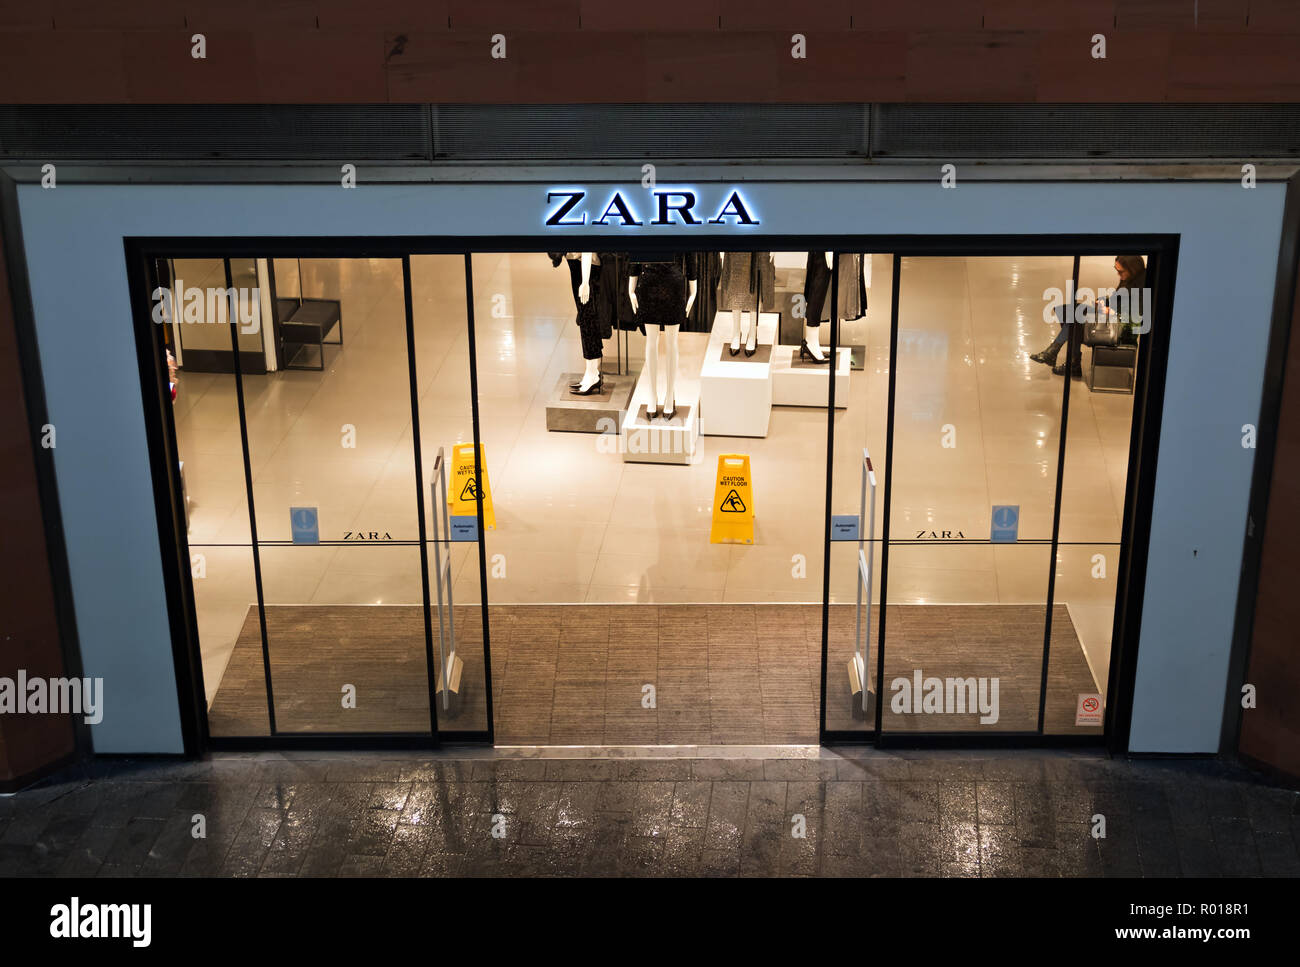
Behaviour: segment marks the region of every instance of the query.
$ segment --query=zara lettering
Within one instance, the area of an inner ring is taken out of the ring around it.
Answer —
[[[641,220],[623,192],[616,190],[605,204],[599,216],[588,221],[589,214],[583,205],[588,195],[586,189],[551,189],[547,194],[547,201],[551,206],[544,224],[549,227],[581,226],[589,224],[597,226],[690,225],[705,224],[694,212],[698,199],[695,191],[684,189],[653,189],[655,217],[648,222]],[[738,190],[732,189],[708,225],[756,225],[760,222],[753,216]]]

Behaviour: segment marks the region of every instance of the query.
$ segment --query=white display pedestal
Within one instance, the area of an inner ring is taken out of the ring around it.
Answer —
[[[734,319],[730,310],[717,312],[706,350],[700,380],[700,397],[701,409],[700,432],[706,435],[741,437],[765,437],[768,432],[773,395],[772,384],[772,360],[780,314],[764,312],[759,315],[756,355],[745,357],[742,340],[740,354],[733,357],[729,352]]]
[[[661,414],[652,421],[646,419],[646,408],[653,400],[647,368],[643,367],[633,392],[621,433],[623,462],[688,465],[692,462],[699,433],[700,413],[700,370],[707,346],[705,333],[678,333],[679,367],[675,385],[676,405],[672,421],[665,420]],[[666,354],[660,354],[660,386],[666,385]]]
[[[798,365],[799,346],[777,346],[773,354],[772,371],[772,405],[825,407],[829,390],[829,364],[810,364]],[[850,396],[851,364],[851,348],[843,346],[837,349],[834,407],[846,409]]]

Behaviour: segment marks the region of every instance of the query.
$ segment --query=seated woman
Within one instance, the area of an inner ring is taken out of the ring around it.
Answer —
[[[1142,318],[1146,311],[1143,298],[1146,285],[1146,265],[1140,255],[1122,255],[1115,258],[1114,267],[1119,279],[1116,292],[1095,302],[1090,308],[1100,320],[1115,315],[1126,308],[1133,320]],[[1061,327],[1054,341],[1044,350],[1030,356],[1030,360],[1052,366],[1054,375],[1065,375],[1066,365],[1056,361],[1061,348],[1067,342],[1069,331],[1065,323],[1066,307],[1058,307],[1057,312]],[[1071,376],[1076,379],[1082,379],[1081,353],[1082,343],[1081,339],[1076,342],[1070,363]],[[1128,325],[1121,329],[1121,344],[1136,344],[1136,337]],[[1128,290],[1121,296],[1120,290]]]

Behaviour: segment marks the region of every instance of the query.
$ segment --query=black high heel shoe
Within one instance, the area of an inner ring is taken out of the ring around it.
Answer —
[[[829,364],[830,360],[829,356],[825,358],[818,358],[809,348],[806,340],[801,342],[800,351],[800,360],[808,360],[816,364]]]
[[[739,345],[733,344],[728,346],[729,354],[734,357],[738,355],[740,351]]]
[[[652,422],[657,418],[659,411],[657,402],[646,405],[646,414],[647,422]]]
[[[751,357],[756,354],[757,349],[757,345],[752,347],[746,346],[744,351],[747,357]]]
[[[664,408],[663,413],[664,419],[667,421],[671,421],[675,414],[675,399],[670,402],[670,404]]]
[[[581,384],[571,384],[571,394],[582,396],[593,395],[599,393],[603,386],[603,374],[586,390],[581,390]]]

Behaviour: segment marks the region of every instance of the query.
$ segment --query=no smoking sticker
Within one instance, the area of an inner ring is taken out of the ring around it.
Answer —
[[[1075,726],[1102,726],[1102,714],[1103,706],[1101,694],[1094,694],[1082,693],[1077,696],[1076,717]]]

